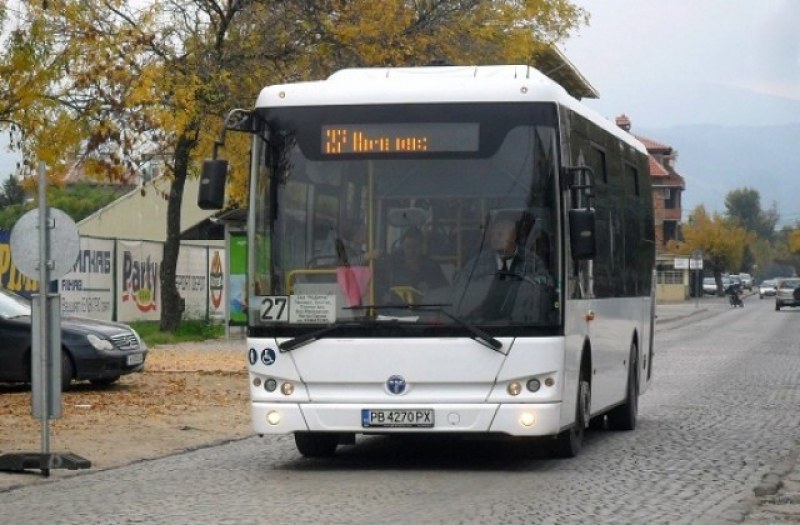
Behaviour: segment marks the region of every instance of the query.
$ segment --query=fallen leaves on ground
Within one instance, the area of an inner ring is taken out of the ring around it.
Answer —
[[[90,458],[95,468],[117,465],[143,458],[158,457],[172,452],[251,434],[247,372],[244,344],[240,343],[240,348],[230,345],[218,348],[208,344],[196,349],[187,344],[153,348],[148,355],[144,372],[125,376],[109,387],[96,387],[86,382],[75,383],[62,396],[62,416],[50,422],[53,450],[68,450]],[[41,423],[32,417],[30,387],[26,385],[0,386],[0,453],[38,450]],[[14,475],[0,474],[0,488],[4,487],[4,478]],[[5,487],[14,480],[5,479]]]

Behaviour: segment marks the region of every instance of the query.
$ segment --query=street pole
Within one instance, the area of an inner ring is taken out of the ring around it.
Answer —
[[[690,262],[690,268],[693,272],[694,282],[695,308],[699,308],[699,299],[702,292],[702,283],[701,285],[703,262],[703,252],[700,250],[693,250]]]
[[[51,350],[48,346],[48,312],[49,260],[49,229],[46,198],[46,176],[44,163],[40,162],[38,166],[38,187],[39,201],[38,206],[39,273],[39,341],[41,346],[39,354],[39,384],[42,409],[40,413],[41,433],[41,470],[45,476],[49,476],[50,440],[50,415],[53,408],[49,406],[50,396],[48,391]]]

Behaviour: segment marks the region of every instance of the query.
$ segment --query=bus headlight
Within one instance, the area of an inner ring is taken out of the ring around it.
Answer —
[[[507,391],[509,395],[514,396],[516,396],[520,394],[522,388],[520,383],[516,381],[512,381],[514,382],[509,383],[507,387]]]
[[[277,386],[277,382],[274,378],[270,378],[266,380],[265,379],[264,386],[265,390],[269,392],[272,392],[276,390]]]
[[[286,382],[281,385],[281,391],[284,395],[288,396],[293,394],[295,389],[295,388],[293,384],[294,383]]]
[[[534,425],[535,421],[535,414],[531,412],[522,412],[519,417],[519,424],[525,427],[530,427]]]

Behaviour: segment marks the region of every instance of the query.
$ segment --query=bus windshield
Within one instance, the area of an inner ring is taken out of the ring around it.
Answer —
[[[475,326],[492,335],[519,335],[559,326],[562,273],[558,201],[556,112],[553,104],[494,104],[405,105],[399,108],[341,107],[284,108],[259,111],[267,131],[258,154],[262,160],[251,190],[254,219],[249,237],[252,249],[249,317],[251,328],[272,330],[272,334],[293,336],[340,324],[341,333],[441,336]]]

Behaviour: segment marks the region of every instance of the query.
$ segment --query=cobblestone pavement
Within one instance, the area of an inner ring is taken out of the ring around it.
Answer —
[[[759,525],[789,523],[800,523],[800,440],[792,451],[774,465],[753,489],[755,500],[743,523],[747,525]],[[712,297],[705,297],[684,302],[660,304],[657,309],[657,330],[668,329],[682,323],[691,323],[714,316],[729,309],[726,300]],[[746,304],[773,309],[774,299],[760,300],[757,295],[751,295],[745,297]],[[800,345],[796,344],[788,346],[797,351],[800,358]],[[797,434],[800,439],[800,428]]]
[[[719,299],[712,298],[675,305],[659,305],[654,366],[655,383],[641,399],[639,427],[633,432],[590,431],[582,455],[572,460],[550,460],[529,443],[438,440],[407,440],[360,436],[355,447],[343,447],[334,459],[314,460],[299,457],[289,436],[254,438],[106,471],[85,473],[0,493],[0,524],[269,523],[373,523],[381,521],[404,523],[652,523],[703,524],[800,522],[800,513],[784,516],[794,503],[781,503],[800,483],[794,460],[799,449],[800,363],[795,333],[800,310],[774,311],[771,302],[748,298],[745,309],[732,309]]]

